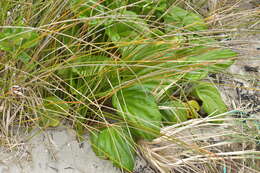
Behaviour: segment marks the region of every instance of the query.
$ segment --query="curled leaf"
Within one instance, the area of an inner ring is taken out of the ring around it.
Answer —
[[[207,114],[212,116],[215,115],[221,114],[227,111],[227,108],[221,97],[221,96],[218,90],[213,84],[209,83],[203,83],[201,82],[194,87],[192,92],[191,94],[197,98],[202,101],[202,108]]]

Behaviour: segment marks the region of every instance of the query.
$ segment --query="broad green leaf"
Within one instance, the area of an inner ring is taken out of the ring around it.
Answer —
[[[150,79],[149,81],[149,79],[144,81],[140,83],[139,82],[138,80],[137,83],[141,85],[142,85],[147,92],[151,92],[156,89],[156,90],[161,89],[159,90],[167,88],[168,86],[172,84],[173,81],[172,80],[158,79]]]
[[[175,100],[171,101],[161,104],[161,109],[160,111],[163,116],[164,121],[167,123],[178,123],[186,121],[189,115],[189,113],[188,109],[185,104],[185,103],[179,100]]]
[[[39,34],[38,34],[34,31],[30,31],[25,37],[24,35],[24,40],[23,40],[21,48],[24,49],[30,48],[36,46],[39,41],[39,36],[40,38]]]
[[[133,86],[133,87],[120,90],[114,95],[112,100],[113,106],[117,109],[118,113],[132,128],[134,134],[137,138],[141,138],[145,139],[150,140],[159,135],[160,131],[160,125],[162,116],[158,109],[158,107],[153,96],[148,92],[141,86]]]
[[[118,1],[108,0],[103,1],[95,0],[71,0],[71,8],[77,17],[81,18],[91,19],[87,21],[89,25],[98,26],[96,25],[102,26],[114,20],[114,19],[110,17],[108,18],[103,16],[108,15],[118,15],[126,10],[122,7],[127,5],[127,2],[124,0],[116,0]]]
[[[169,31],[175,30],[179,28],[183,28],[183,26],[185,30],[195,31],[199,31],[207,29],[207,26],[203,20],[202,17],[197,14],[190,12],[179,7],[174,6],[174,7],[171,8],[164,17],[164,20],[167,25],[166,30]]]
[[[116,127],[112,126],[104,129],[99,132],[93,133],[91,135],[91,142],[93,150],[96,154],[98,156],[104,159],[108,159],[112,161],[114,163],[113,164],[130,172],[132,171],[134,167],[135,157],[134,142],[132,138],[128,134],[126,130],[125,130],[121,127]]]
[[[45,98],[43,103],[44,109],[44,110],[41,114],[42,117],[41,118],[40,125],[46,127],[54,127],[59,125],[61,117],[68,114],[69,107],[67,103],[61,99],[53,96],[54,97],[49,97]]]
[[[202,82],[195,85],[191,94],[198,99],[202,101],[202,109],[209,115],[214,116],[212,115],[217,115],[223,113],[227,111],[227,108],[221,97],[221,96],[217,88],[213,85],[209,83],[202,83]]]

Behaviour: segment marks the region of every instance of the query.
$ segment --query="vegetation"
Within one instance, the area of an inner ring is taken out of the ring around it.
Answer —
[[[65,122],[76,130],[79,141],[84,139],[82,135],[86,131],[90,132],[93,149],[98,156],[110,160],[119,167],[129,172],[133,170],[136,152],[137,141],[142,140],[150,141],[162,135],[159,130],[163,127],[193,119],[223,114],[227,111],[227,107],[222,100],[217,88],[211,81],[205,79],[209,73],[217,73],[221,72],[231,65],[238,55],[219,41],[223,38],[219,33],[211,32],[211,25],[201,15],[177,1],[161,0],[156,1],[146,0],[93,0],[89,1],[81,0],[58,0],[54,1],[28,0],[15,1],[3,0],[0,3],[2,10],[0,14],[0,64],[1,110],[0,115],[2,120],[1,131],[6,137],[10,137],[12,127],[38,127],[42,128],[55,127]]]

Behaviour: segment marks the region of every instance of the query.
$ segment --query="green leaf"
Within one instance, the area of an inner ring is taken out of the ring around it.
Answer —
[[[187,60],[187,64],[192,64],[192,68],[194,68],[197,70],[193,70],[185,75],[184,79],[185,78],[189,80],[199,80],[204,78],[207,76],[208,72],[216,72],[221,71],[227,68],[235,62],[231,59],[238,55],[233,51],[229,49],[215,49],[211,50],[211,48],[205,48],[209,50],[199,55],[187,57],[186,62]]]
[[[112,102],[114,107],[118,110],[118,114],[132,127],[132,131],[137,138],[141,138],[145,139],[150,140],[159,135],[160,133],[160,125],[162,116],[159,111],[155,99],[146,89],[141,86],[133,86],[133,87],[120,90],[113,97]]]
[[[167,0],[158,0],[154,1],[150,0],[142,0],[144,1],[136,0],[128,0],[129,5],[130,4],[138,2],[138,4],[132,7],[131,10],[132,10],[139,14],[144,15],[148,15],[148,14],[152,16],[156,15],[158,18],[160,15],[163,11],[164,13],[167,7]],[[159,13],[160,11],[161,13]]]
[[[117,77],[114,75],[115,71],[113,71],[114,67],[113,65],[114,61],[110,58],[103,56],[82,56],[80,57],[75,57],[72,59],[67,60],[66,65],[63,65],[63,69],[62,67],[58,68],[57,73],[67,82],[68,82],[71,87],[71,92],[77,96],[79,96],[78,98],[78,99],[82,99],[82,94],[86,95],[92,92],[90,89],[96,87],[97,87],[97,83],[102,87],[107,89],[108,81],[105,79],[108,75],[110,79]],[[79,95],[79,91],[81,93],[80,95]],[[112,84],[114,84],[113,81]],[[76,89],[77,91],[74,90]]]
[[[200,55],[195,56],[191,56],[186,59],[188,61],[194,63],[194,62],[205,63],[210,63],[214,65],[210,67],[219,66],[224,66],[225,68],[225,61],[235,57],[236,55],[237,57],[237,53],[229,49],[215,49],[211,50],[209,47],[209,50],[206,52]],[[227,68],[230,65],[228,60],[228,63],[227,65],[226,63]],[[221,61],[222,59],[223,61],[223,62]]]
[[[75,13],[79,15],[79,17],[84,18],[94,16],[103,12],[104,12],[104,6],[97,1],[99,0],[92,0],[88,1],[84,0],[71,0],[72,9]]]
[[[194,87],[191,94],[198,99],[202,101],[202,108],[207,114],[212,116],[216,115],[221,114],[227,111],[227,108],[221,97],[221,96],[218,90],[213,84],[207,83],[203,83],[201,82]]]
[[[104,14],[106,7],[107,6],[105,6],[97,0],[71,0],[71,7],[72,11],[76,14],[74,15],[77,16],[80,18],[88,18],[96,16],[100,16],[99,17]],[[90,25],[98,25],[102,24],[105,21],[106,17],[105,19],[101,18],[92,18],[92,19],[88,21]]]
[[[137,46],[136,45],[140,44],[140,41],[144,39],[145,37],[149,35],[150,31],[144,19],[139,18],[137,14],[131,11],[125,11],[121,13],[122,17],[126,18],[125,21],[121,21],[113,20],[109,22],[108,21],[106,25],[106,29],[105,33],[109,38],[119,49],[123,54],[130,49],[131,49]]]
[[[162,108],[160,111],[163,116],[164,121],[167,123],[178,123],[186,121],[189,115],[189,113],[188,109],[185,104],[185,103],[180,100],[174,100],[172,101],[171,101],[161,104],[161,108]]]
[[[174,7],[171,8],[164,17],[164,20],[167,25],[166,30],[169,31],[176,30],[176,29],[184,27],[186,29],[184,30],[197,31],[206,30],[207,28],[207,26],[200,15],[187,11],[179,7],[174,6]]]
[[[29,32],[27,33],[29,34],[24,35],[23,39],[24,39],[22,43],[22,46],[20,46],[24,49],[30,48],[36,46],[39,41],[39,34],[35,33],[37,32],[31,31]]]
[[[22,61],[24,65],[27,70],[28,71],[32,70],[36,67],[36,63],[32,62],[30,62],[31,60],[31,56],[24,51],[22,52],[15,57]]]
[[[139,18],[137,14],[131,11],[124,11],[121,15],[128,19],[124,22],[115,20],[111,22],[111,26],[106,29],[106,33],[113,42],[124,41],[134,41],[130,39],[132,39],[136,38],[138,35],[140,39],[141,38],[143,34],[149,30],[146,23],[144,19]]]
[[[31,58],[26,52],[24,52],[20,53],[18,56],[17,54],[17,58],[21,60],[22,62],[26,64],[30,62]]]
[[[113,9],[117,9],[118,12],[118,9],[116,8],[120,8],[124,9],[122,7],[127,5],[127,4],[126,0],[115,0],[117,1],[113,0],[107,0],[104,2],[104,6],[105,4],[106,8]]]
[[[53,96],[54,97],[49,97],[45,98],[43,103],[44,109],[45,110],[41,113],[42,117],[41,118],[40,125],[46,127],[54,127],[59,125],[61,117],[68,114],[69,107],[70,106],[61,99]]]
[[[81,76],[91,76],[96,75],[106,66],[103,64],[110,63],[111,65],[111,59],[107,57],[103,56],[81,56],[83,57],[78,57],[74,60],[70,62],[70,65],[73,65],[72,72]]]
[[[35,31],[29,31],[23,28],[6,28],[8,29],[4,29],[0,35],[0,40],[3,40],[1,41],[0,42],[0,49],[6,51],[11,52],[9,53],[14,53],[15,50],[20,48],[25,49],[30,48],[34,46],[38,43],[39,39],[38,40],[39,36]]]
[[[103,56],[82,56],[78,57],[74,57],[73,59],[69,59],[64,66],[68,65],[69,67],[67,68],[59,69],[58,74],[67,79],[68,78],[69,78],[73,75],[78,75],[86,77],[91,76],[97,75],[105,66],[106,63],[109,64],[112,62],[110,58]]]
[[[127,48],[125,52],[123,52],[123,59],[139,60],[153,60],[156,56],[157,58],[159,57],[166,56],[167,52],[171,48],[169,44],[154,44],[152,43],[153,41],[156,42],[156,40],[150,40],[147,42],[143,42],[143,43],[139,45],[135,45]]]
[[[93,133],[91,135],[91,142],[93,150],[96,154],[98,156],[104,159],[108,159],[107,158],[113,162],[113,164],[130,172],[132,171],[134,167],[135,157],[134,142],[132,138],[128,135],[127,131],[122,128],[117,126],[117,127],[112,126],[104,129],[99,132]]]
[[[184,78],[188,80],[197,81],[205,78],[205,76],[206,78],[208,74],[208,70],[206,67],[205,69],[193,70],[192,71],[185,74]]]

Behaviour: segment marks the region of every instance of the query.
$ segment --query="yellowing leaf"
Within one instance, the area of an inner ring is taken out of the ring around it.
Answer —
[[[200,110],[200,106],[196,100],[191,100],[187,102],[186,101],[185,105],[187,108],[189,112],[189,118],[198,118],[199,116],[198,111]]]

